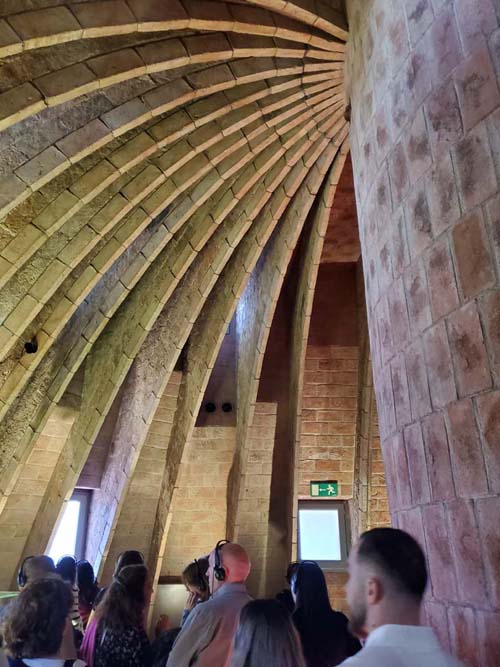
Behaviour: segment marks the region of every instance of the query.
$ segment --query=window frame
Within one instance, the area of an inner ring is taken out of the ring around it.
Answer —
[[[86,546],[90,513],[90,508],[92,497],[92,490],[79,488],[74,490],[70,500],[78,500],[80,503],[80,510],[78,520],[77,532],[75,546],[75,557],[77,561],[85,558]]]
[[[91,503],[92,499],[92,490],[80,488],[75,488],[69,500],[70,501],[78,501],[80,505],[79,509],[76,533],[74,553],[63,554],[74,556],[77,561],[85,558],[86,546]],[[53,531],[46,552],[49,556],[61,524],[62,512]]]
[[[347,571],[348,565],[347,561],[349,550],[348,546],[349,534],[349,527],[348,512],[349,506],[347,501],[327,499],[323,500],[313,499],[301,499],[298,501],[297,522],[297,553],[299,561],[306,560],[310,560],[302,557],[301,550],[300,515],[300,511],[304,509],[330,511],[334,509],[338,511],[339,533],[341,560],[315,560],[324,571],[340,572],[338,571]]]

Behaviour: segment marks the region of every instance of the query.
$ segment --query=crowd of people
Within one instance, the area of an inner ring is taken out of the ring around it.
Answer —
[[[23,561],[18,578],[20,594],[8,605],[1,622],[3,645],[10,667],[201,667],[418,667],[457,667],[458,663],[444,652],[431,628],[421,625],[421,605],[427,582],[425,558],[419,545],[410,535],[398,529],[380,528],[363,533],[349,555],[349,578],[346,590],[351,619],[331,608],[325,576],[318,564],[310,560],[290,564],[286,577],[288,587],[273,599],[253,600],[245,585],[251,569],[248,554],[242,546],[222,539],[208,556],[194,560],[181,574],[188,596],[180,627],[170,629],[167,617],[161,617],[156,629],[156,638],[150,643],[146,630],[151,584],[142,553],[129,550],[118,557],[110,586],[104,590],[97,585],[91,563],[66,556],[55,565],[47,556],[32,557]]]

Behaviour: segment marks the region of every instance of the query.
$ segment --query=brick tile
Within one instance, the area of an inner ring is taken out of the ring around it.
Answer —
[[[406,354],[406,365],[410,396],[410,402],[413,419],[420,418],[431,412],[431,406],[427,374],[425,361],[421,346],[421,342],[417,340],[413,344],[408,350]]]
[[[425,272],[423,262],[414,262],[405,273],[404,278],[407,304],[411,329],[414,335],[421,332],[431,324],[431,318],[430,303]]]
[[[450,565],[452,558],[450,540],[448,534],[447,519],[444,507],[440,504],[427,506],[422,509],[424,530],[426,538],[426,553],[429,563],[430,575],[433,597],[442,600],[457,600],[457,589],[454,570]]]
[[[430,250],[426,260],[427,279],[432,313],[434,321],[449,313],[458,306],[459,300],[449,246],[447,238],[436,241]]]
[[[488,597],[492,604],[496,609],[500,609],[500,542],[498,538],[498,519],[500,506],[498,497],[478,499],[476,502],[478,517],[478,522],[485,559],[485,569],[488,585]]]
[[[447,652],[451,651],[448,628],[447,610],[445,605],[440,603],[427,601],[425,604],[425,608],[427,620],[427,624],[434,630],[442,646]]]
[[[376,323],[378,327],[378,339],[380,347],[380,353],[383,360],[389,360],[392,356],[393,352],[393,332],[391,324],[392,317],[389,310],[388,300],[385,294],[380,300],[376,310]]]
[[[433,75],[433,80],[439,84],[462,59],[462,55],[458,31],[453,11],[453,5],[448,5],[436,18],[430,30],[429,37],[429,43],[430,49],[429,58],[429,62]]]
[[[483,45],[488,36],[498,27],[498,23],[494,7],[492,0],[455,0],[455,12],[464,47],[465,53],[470,53]]]
[[[430,492],[425,455],[420,424],[418,423],[404,429],[404,438],[407,455],[413,503],[422,504],[430,501]]]
[[[476,422],[471,401],[466,399],[450,405],[447,409],[447,428],[449,445],[456,491],[458,496],[467,497],[486,493],[488,488],[483,456]]]
[[[438,157],[444,154],[458,141],[463,138],[463,128],[458,97],[452,81],[448,81],[432,92],[425,102],[425,110],[429,125],[429,137],[434,155]]]
[[[452,75],[457,89],[464,126],[466,132],[500,105],[500,95],[497,81],[493,67],[487,48],[483,47],[458,66]]]
[[[392,441],[392,451],[395,473],[395,485],[397,489],[397,496],[398,508],[403,508],[411,506],[412,502],[411,490],[407,455],[404,443],[403,434],[400,433],[395,435]]]
[[[492,385],[488,359],[485,347],[476,304],[473,301],[448,317],[448,326],[449,340],[455,369],[457,385],[459,396],[465,396],[488,388]]]
[[[390,324],[392,331],[392,337],[395,351],[404,348],[410,339],[410,335],[408,315],[404,288],[402,278],[395,280],[388,293],[388,312]]]
[[[478,397],[477,401],[479,420],[482,428],[483,440],[483,449],[488,477],[490,481],[490,489],[494,492],[500,492],[500,391],[495,391]]]
[[[391,189],[393,202],[393,206],[396,208],[406,195],[409,188],[409,177],[407,160],[403,143],[397,143],[389,157],[389,171],[391,183]]]
[[[447,151],[435,164],[433,169],[429,171],[426,180],[426,191],[432,227],[435,236],[438,236],[441,232],[445,230],[461,216],[458,193],[450,155]]]
[[[427,39],[423,38],[419,43],[412,51],[406,65],[406,84],[408,92],[411,93],[412,103],[411,111],[419,109],[425,99],[428,96],[432,89],[431,73],[427,63],[428,52]]]
[[[498,384],[500,380],[500,290],[495,290],[486,294],[481,300],[481,315],[485,333],[486,342],[491,362],[491,368],[495,383]]]
[[[486,207],[487,213],[487,217],[486,215],[491,241],[492,249],[495,255],[497,265],[500,265],[500,195],[497,195],[489,201]]]
[[[497,667],[500,653],[500,633],[497,632],[500,625],[500,613],[492,613],[479,610],[475,610],[479,652],[479,658],[481,667]]]
[[[406,531],[415,538],[422,548],[425,554],[425,538],[422,518],[421,507],[417,506],[407,511],[403,512],[399,515],[399,528]]]
[[[472,667],[481,667],[476,663],[477,653],[477,639],[475,631],[474,612],[471,608],[464,607],[452,606],[448,608],[448,623],[451,645],[454,655],[465,665]]]
[[[422,430],[426,454],[431,495],[432,501],[440,501],[453,499],[456,495],[451,468],[450,456],[447,435],[444,420],[442,413],[434,413],[422,421]]]
[[[409,394],[404,355],[400,354],[394,358],[391,367],[393,398],[395,410],[396,423],[398,427],[408,424],[411,420],[411,415]]]
[[[496,194],[497,188],[497,183],[494,165],[489,145],[486,127],[481,123],[471,130],[466,137],[459,142],[453,151],[453,157],[458,176],[461,198],[466,212]]]
[[[486,592],[480,541],[472,501],[458,499],[447,504],[449,532],[453,553],[453,562],[455,566],[458,596],[460,600],[469,604],[474,603],[482,604],[486,598]]]
[[[407,203],[406,217],[408,240],[410,251],[412,258],[417,257],[429,246],[433,239],[431,216],[426,192],[424,186],[422,179],[418,186],[414,188],[408,198]]]
[[[392,261],[392,265],[394,278],[398,278],[409,263],[409,251],[406,236],[406,228],[404,214],[404,207],[401,207],[398,212],[394,215],[392,223],[391,249]]]
[[[423,111],[419,111],[416,115],[407,133],[406,150],[406,154],[408,158],[408,163],[411,182],[416,183],[419,179],[428,169],[431,163],[432,158],[430,150],[430,146],[425,119]]]
[[[429,385],[432,404],[434,408],[440,408],[455,400],[457,396],[453,372],[453,368],[445,323],[442,320],[426,333],[424,339],[424,347],[429,379]]]
[[[430,0],[410,0],[405,3],[405,8],[409,31],[412,44],[415,45],[431,25],[434,19],[434,12]]]
[[[495,283],[495,273],[488,238],[484,226],[483,217],[480,211],[475,211],[458,222],[452,232],[454,251],[457,262],[457,269],[459,284],[466,299],[491,286]]]

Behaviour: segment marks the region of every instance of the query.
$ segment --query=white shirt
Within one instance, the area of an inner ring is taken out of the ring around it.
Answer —
[[[401,625],[383,625],[371,632],[368,637],[362,650],[354,656],[341,663],[341,667],[460,667],[461,663],[446,653],[442,648],[434,632],[430,627]]]

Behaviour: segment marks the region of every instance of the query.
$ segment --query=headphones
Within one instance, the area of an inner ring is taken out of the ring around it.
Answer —
[[[29,560],[34,558],[34,556],[28,556],[23,560],[19,569],[17,579],[17,583],[19,588],[23,588],[27,583],[27,578],[26,574],[24,570],[26,562]]]
[[[201,592],[206,592],[208,587],[207,584],[206,574],[204,574],[201,570],[200,565],[198,559],[194,559],[193,563],[195,564],[197,572],[197,576],[199,588]]]
[[[222,546],[226,544],[230,543],[230,541],[225,539],[218,542],[215,548],[215,557],[214,572],[214,576],[217,581],[225,581],[226,575],[225,569],[222,564],[221,551]]]

